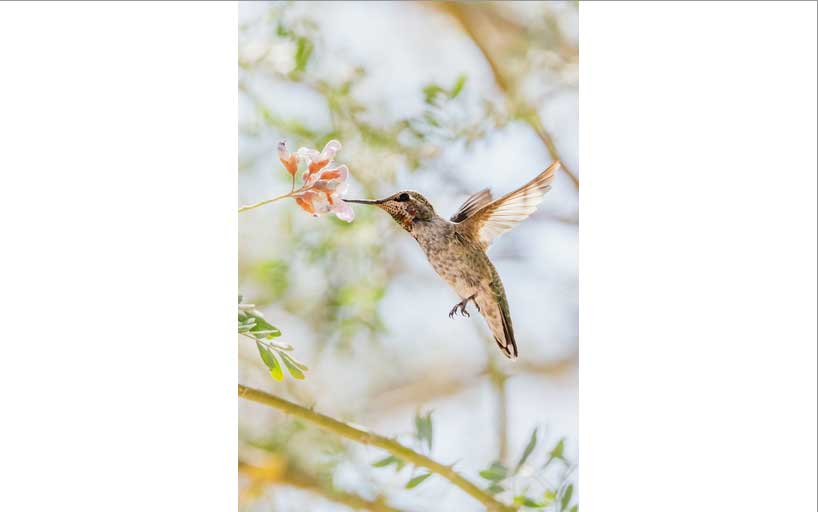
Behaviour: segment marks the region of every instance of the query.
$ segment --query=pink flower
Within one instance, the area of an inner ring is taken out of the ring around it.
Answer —
[[[306,211],[314,215],[332,212],[340,219],[350,223],[354,218],[354,213],[350,205],[342,200],[342,195],[346,193],[348,186],[347,180],[350,175],[346,164],[338,167],[325,169],[308,177],[302,192],[297,198],[298,204]]]
[[[354,213],[351,206],[342,199],[348,188],[349,170],[346,165],[336,166],[332,159],[341,148],[341,144],[336,140],[330,140],[321,152],[308,148],[301,148],[294,154],[287,152],[285,142],[280,142],[278,148],[280,159],[290,174],[294,175],[300,161],[308,161],[309,165],[303,176],[303,186],[291,194],[302,209],[315,216],[332,212],[340,219],[351,223],[354,219]]]
[[[328,166],[337,152],[341,150],[341,143],[336,140],[330,140],[320,153],[314,149],[301,147],[297,152],[299,157],[309,162],[308,168],[303,177],[305,184],[311,176],[322,169]]]
[[[291,176],[295,175],[298,169],[299,159],[298,155],[289,153],[286,148],[286,142],[283,140],[278,143],[278,155],[281,162]]]

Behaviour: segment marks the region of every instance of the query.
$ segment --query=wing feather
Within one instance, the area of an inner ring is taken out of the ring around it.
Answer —
[[[509,193],[494,201],[484,205],[462,221],[463,229],[476,234],[483,246],[488,247],[497,237],[506,232],[533,213],[551,187],[556,172],[560,165],[559,161],[555,161],[543,172],[521,188]]]
[[[490,189],[486,188],[467,198],[463,204],[454,215],[450,219],[453,223],[458,223],[463,221],[484,206],[488,204],[492,201],[492,197]]]

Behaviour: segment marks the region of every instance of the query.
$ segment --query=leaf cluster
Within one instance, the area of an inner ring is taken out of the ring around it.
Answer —
[[[290,375],[297,380],[305,379],[304,373],[308,370],[307,366],[295,359],[291,353],[294,349],[291,345],[270,341],[281,336],[281,331],[266,320],[253,304],[242,304],[242,297],[239,295],[238,316],[238,333],[254,340],[256,344],[261,359],[267,367],[272,377],[277,381],[282,381],[284,377],[282,366],[287,368]]]

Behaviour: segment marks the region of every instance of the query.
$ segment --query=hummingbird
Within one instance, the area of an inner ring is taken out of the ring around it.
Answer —
[[[471,195],[449,220],[440,217],[430,202],[417,191],[403,190],[380,200],[344,200],[350,203],[373,205],[385,211],[418,242],[435,271],[457,294],[461,299],[448,314],[451,319],[459,312],[463,316],[471,317],[466,308],[471,300],[485,320],[500,350],[510,359],[517,359],[518,353],[506,293],[500,278],[486,251],[494,240],[533,213],[549,190],[561,162],[555,161],[544,171],[523,186],[495,200],[488,188]]]

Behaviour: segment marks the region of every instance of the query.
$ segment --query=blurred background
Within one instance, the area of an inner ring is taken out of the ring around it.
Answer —
[[[239,215],[239,293],[284,334],[276,339],[294,346],[293,355],[309,367],[305,380],[272,380],[252,341],[239,337],[239,381],[397,440],[457,470],[484,489],[493,482],[479,474],[495,461],[514,468],[536,428],[537,444],[520,471],[492,491],[507,504],[520,495],[529,496],[546,510],[569,510],[577,501],[560,502],[568,485],[577,487],[577,234],[579,181],[577,111],[578,27],[576,2],[429,3],[253,2],[239,5],[239,205],[252,203],[290,191],[290,178],[277,159],[276,144],[286,138],[290,151],[302,146],[320,148],[332,138],[344,144],[335,161],[349,165],[352,177],[348,198],[378,198],[405,188],[421,191],[447,219],[469,195],[489,185],[496,197],[527,182],[558,157],[565,165],[537,213],[495,242],[489,253],[504,281],[519,347],[520,359],[511,363],[500,354],[481,316],[447,318],[458,298],[432,270],[418,245],[381,210],[355,205],[356,220],[349,225],[330,215],[314,219],[287,199]],[[432,510],[475,511],[483,509],[475,500],[437,475],[411,490],[404,486],[418,472],[409,466],[372,467],[388,453],[352,443],[255,403],[239,400],[239,510],[254,511]],[[432,439],[417,436],[418,417],[431,419]]]

